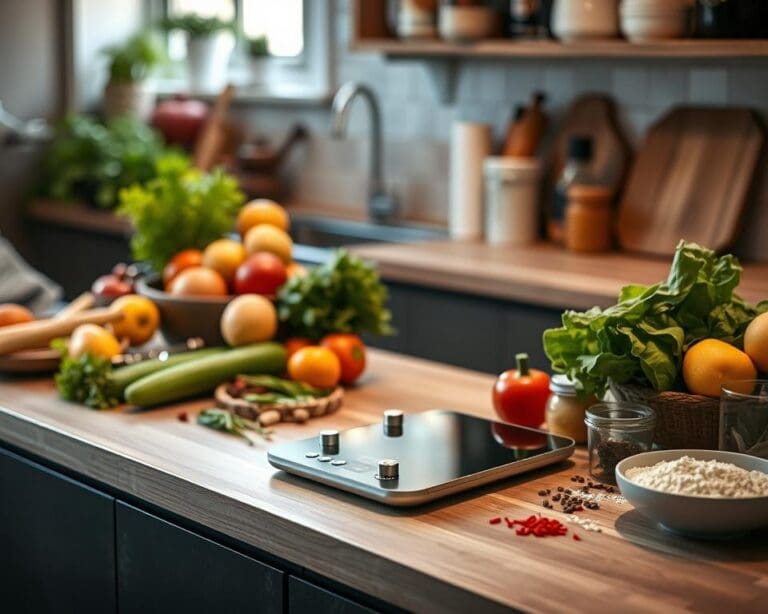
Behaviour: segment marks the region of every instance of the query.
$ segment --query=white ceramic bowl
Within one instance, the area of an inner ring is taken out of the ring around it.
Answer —
[[[551,25],[553,33],[557,38],[565,42],[574,42],[586,40],[617,38],[618,34],[618,7],[617,0],[555,0],[552,10]]]
[[[751,530],[768,526],[768,496],[744,498],[719,498],[670,494],[638,485],[626,478],[626,471],[632,468],[651,466],[663,461],[671,461],[687,456],[700,460],[716,460],[733,464],[747,470],[756,470],[768,473],[768,460],[731,452],[703,450],[669,450],[643,453],[625,459],[616,466],[616,478],[622,494],[640,513],[657,522],[667,530],[692,537],[719,538],[739,535]]]
[[[688,23],[688,15],[685,10],[668,12],[657,12],[651,11],[647,12],[630,10],[622,7],[621,14],[621,30],[623,35],[632,42],[643,42],[681,38],[686,34]]]

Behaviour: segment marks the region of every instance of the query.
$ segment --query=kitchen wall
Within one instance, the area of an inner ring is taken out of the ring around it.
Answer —
[[[573,98],[590,91],[611,94],[620,106],[622,121],[631,140],[636,143],[650,124],[676,103],[746,105],[768,113],[768,61],[688,62],[667,60],[641,61],[588,61],[584,60],[463,62],[459,70],[455,102],[441,105],[422,61],[389,62],[377,56],[351,53],[347,50],[350,36],[349,0],[337,0],[335,62],[337,83],[353,79],[371,85],[381,98],[386,142],[386,168],[389,187],[400,195],[406,216],[440,222],[446,220],[448,183],[448,142],[451,123],[456,120],[491,122],[500,139],[515,105],[526,102],[535,89],[546,91],[555,122]],[[296,120],[304,121],[313,131],[312,144],[294,162],[295,200],[359,209],[365,201],[367,158],[367,118],[363,108],[354,109],[351,119],[351,141],[333,141],[328,136],[329,116],[326,109],[284,109],[259,107],[247,113],[255,131],[280,135]],[[750,215],[739,250],[743,256],[768,258],[768,180]]]

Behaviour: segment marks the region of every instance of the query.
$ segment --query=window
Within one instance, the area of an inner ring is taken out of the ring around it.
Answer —
[[[164,0],[159,6],[161,15],[173,17],[191,13],[206,17],[215,17],[235,24],[238,35],[238,44],[230,62],[229,78],[237,87],[240,98],[295,99],[326,99],[330,93],[331,11],[332,0]],[[181,67],[186,51],[185,37],[180,33],[171,33],[168,38],[169,57]],[[249,41],[264,37],[268,53],[267,57],[252,57],[249,52]],[[180,67],[172,77],[161,82],[162,91],[182,87],[183,71]]]

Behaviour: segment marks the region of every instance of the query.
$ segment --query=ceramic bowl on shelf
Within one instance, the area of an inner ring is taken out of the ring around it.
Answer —
[[[172,343],[183,342],[192,337],[201,337],[208,347],[224,344],[218,325],[225,307],[235,296],[179,296],[164,292],[159,275],[138,280],[137,293],[146,297],[153,301],[160,311],[161,331],[167,342]]]
[[[568,43],[581,41],[617,38],[619,33],[618,12],[618,0],[555,0],[552,10],[551,29],[556,38]]]
[[[620,6],[621,26],[622,34],[632,42],[649,42],[653,41],[680,38],[687,34],[689,23],[689,6],[686,0],[624,0]]]
[[[737,536],[751,530],[768,526],[768,496],[737,498],[721,498],[673,494],[642,486],[627,478],[626,473],[631,468],[652,466],[663,461],[673,461],[685,456],[700,460],[715,460],[735,465],[749,471],[758,470],[768,474],[768,460],[731,452],[708,450],[667,450],[642,453],[622,460],[616,467],[616,478],[622,494],[635,508],[638,512],[653,520],[669,531],[686,536],[704,538],[720,538]]]

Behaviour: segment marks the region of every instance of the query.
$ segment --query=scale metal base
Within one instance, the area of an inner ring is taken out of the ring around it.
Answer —
[[[383,422],[338,432],[334,430],[322,431],[320,436],[278,445],[269,450],[268,461],[277,468],[391,506],[408,506],[420,504],[567,459],[574,451],[575,441],[542,431],[489,420],[447,410],[434,410],[405,416],[400,410],[387,410]]]

